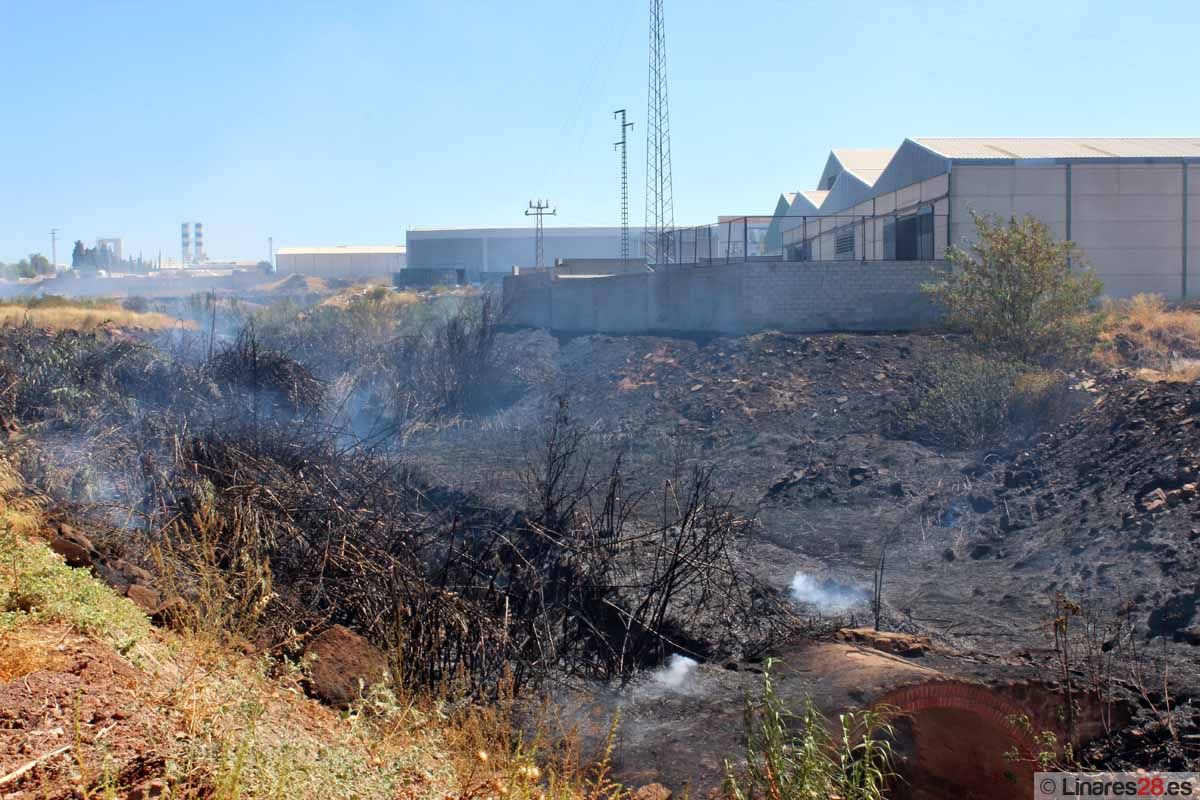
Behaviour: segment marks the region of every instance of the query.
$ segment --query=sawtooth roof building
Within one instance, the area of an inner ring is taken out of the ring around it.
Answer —
[[[789,260],[923,260],[944,258],[947,246],[969,241],[974,232],[971,211],[1009,217],[1033,216],[1044,222],[1057,237],[1075,241],[1111,296],[1120,297],[1150,291],[1172,298],[1191,296],[1200,289],[1200,222],[1200,137],[1192,138],[912,138],[893,149],[833,149],[814,189],[780,195],[767,235],[768,246]]]

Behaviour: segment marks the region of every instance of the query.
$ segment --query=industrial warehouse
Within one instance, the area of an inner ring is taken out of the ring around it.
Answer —
[[[406,234],[409,267],[416,269],[455,269],[465,271],[468,280],[477,281],[491,274],[497,276],[510,272],[514,266],[536,266],[537,234],[533,225],[519,228],[479,228],[411,229]],[[550,265],[561,259],[618,259],[621,255],[622,229],[618,226],[545,227],[543,235],[543,262]],[[629,234],[630,258],[643,257],[642,231],[630,229]]]
[[[908,138],[896,150],[832,150],[815,188],[781,195],[772,218],[727,218],[713,227],[672,231],[671,259],[649,273],[591,276],[542,274],[514,275],[505,280],[505,300],[517,323],[575,332],[631,333],[684,330],[743,333],[765,330],[910,330],[933,326],[937,315],[921,289],[944,265],[948,246],[968,244],[974,232],[973,212],[1008,218],[1030,215],[1045,223],[1054,237],[1076,242],[1110,298],[1152,293],[1175,300],[1195,295],[1198,281],[1190,274],[1200,262],[1200,138],[1064,138],[1010,139]]]
[[[325,247],[284,247],[275,252],[275,269],[280,275],[297,274],[328,278],[362,277],[392,275],[406,268],[406,247],[402,245],[390,246],[343,246]]]
[[[973,229],[971,211],[1008,218],[1031,215],[1045,223],[1057,238],[1076,241],[1110,297],[1125,297],[1145,291],[1176,299],[1197,293],[1195,276],[1189,289],[1189,268],[1200,266],[1200,138],[908,138],[895,150],[833,150],[814,190],[796,192],[781,198],[771,224],[772,239],[786,261],[943,259],[947,246],[969,239]]]

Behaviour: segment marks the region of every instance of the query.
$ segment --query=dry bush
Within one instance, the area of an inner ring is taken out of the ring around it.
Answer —
[[[1200,375],[1200,312],[1184,307],[1172,307],[1158,294],[1140,294],[1129,299],[1110,303],[1107,309],[1107,320],[1095,358],[1103,366],[1142,370],[1145,377],[1158,380],[1193,380]]]

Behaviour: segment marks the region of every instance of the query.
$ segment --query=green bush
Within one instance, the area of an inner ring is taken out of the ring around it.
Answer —
[[[911,393],[897,408],[898,427],[903,435],[933,445],[947,447],[973,447],[988,444],[1000,436],[1007,425],[1012,387],[1021,369],[1015,362],[989,359],[972,353],[959,353],[942,359],[928,361],[917,368]]]
[[[1045,225],[1031,216],[1006,221],[972,212],[979,240],[966,251],[952,246],[946,256],[952,268],[937,282],[923,286],[926,293],[945,309],[947,325],[969,333],[979,345],[1027,363],[1059,363],[1074,360],[1088,351],[1099,333],[1102,318],[1090,311],[1102,291],[1102,283],[1082,262],[1081,255],[1073,242],[1055,240]]]
[[[1073,408],[1068,381],[1059,373],[1031,368],[1013,360],[988,358],[971,352],[960,352],[940,359],[926,361],[915,370],[912,390],[896,409],[898,433],[906,437],[939,447],[970,448],[991,445],[1006,434],[1025,435],[1063,421]]]
[[[757,704],[747,700],[745,712],[746,744],[746,765],[739,773],[726,761],[725,794],[732,800],[823,800],[836,797],[845,800],[883,800],[887,786],[892,777],[893,749],[889,740],[893,732],[884,712],[872,710],[840,714],[833,732],[827,719],[807,699],[801,714],[788,712],[775,690],[768,661],[761,698]]]
[[[63,622],[83,633],[100,637],[123,652],[149,634],[149,622],[143,612],[130,601],[117,595],[93,576],[88,570],[68,567],[61,558],[42,543],[28,541],[13,533],[6,523],[0,523],[0,631],[28,622]]]

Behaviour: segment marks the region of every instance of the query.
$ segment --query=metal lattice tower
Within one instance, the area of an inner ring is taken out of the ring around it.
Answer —
[[[670,263],[673,259],[673,233],[674,225],[665,30],[663,12],[663,0],[651,0],[646,164],[645,225],[643,245],[648,265]]]
[[[621,109],[614,112],[614,118],[619,119],[621,139],[614,144],[614,148],[620,152],[621,164],[621,255],[622,266],[629,261],[629,200],[628,177],[627,144],[627,130],[633,127],[634,123],[626,122],[626,109]]]
[[[525,216],[536,216],[535,239],[535,267],[543,267],[544,255],[543,243],[544,235],[543,217],[557,215],[556,209],[551,209],[548,201],[539,200],[535,201],[529,201],[529,208],[525,212]]]

